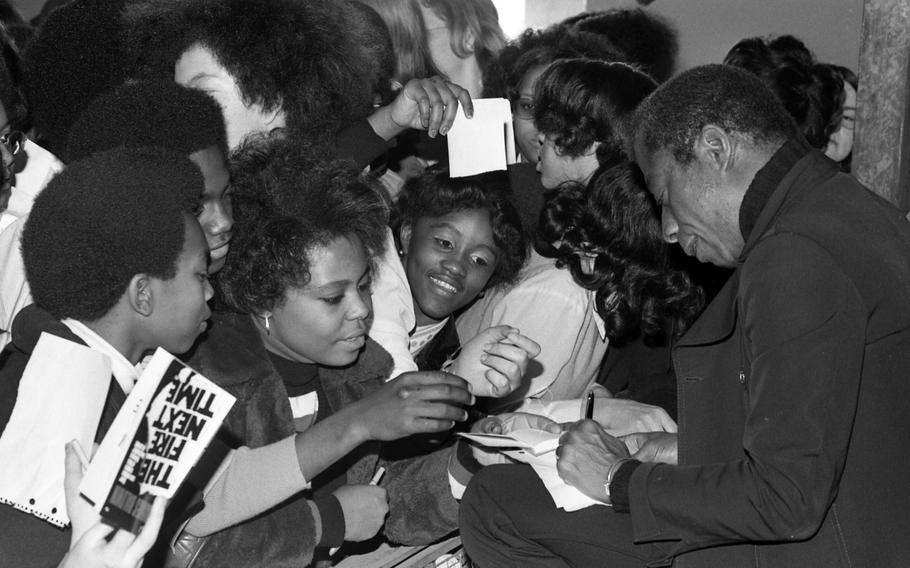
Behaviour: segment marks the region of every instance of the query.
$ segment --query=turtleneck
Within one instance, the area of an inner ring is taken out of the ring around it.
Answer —
[[[744,242],[747,242],[763,208],[786,175],[812,148],[804,139],[793,139],[786,142],[778,149],[767,163],[756,174],[745,194],[739,212],[739,223]]]

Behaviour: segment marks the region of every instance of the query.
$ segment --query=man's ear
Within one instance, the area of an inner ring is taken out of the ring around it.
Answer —
[[[399,230],[399,238],[401,245],[401,253],[406,254],[409,248],[410,242],[412,235],[412,227],[410,222],[403,222]]]
[[[705,163],[718,170],[723,170],[730,164],[733,156],[734,148],[734,141],[730,134],[722,128],[716,125],[708,124],[703,127],[696,143],[695,151],[697,156],[702,159]]]
[[[154,296],[151,284],[151,276],[141,273],[133,276],[128,285],[127,292],[129,303],[132,309],[137,313],[146,317],[150,316],[154,310]]]

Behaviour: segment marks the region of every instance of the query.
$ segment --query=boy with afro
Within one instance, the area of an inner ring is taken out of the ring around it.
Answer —
[[[200,194],[201,201],[195,213],[205,235],[211,257],[210,274],[223,267],[232,233],[233,220],[231,204],[225,128],[220,109],[215,101],[203,92],[181,86],[171,81],[133,81],[105,93],[89,104],[70,128],[63,156],[66,162],[80,161],[94,153],[119,147],[154,147],[172,150],[190,158],[201,170],[205,185]],[[28,215],[23,215],[3,230],[0,243],[0,329],[9,330],[15,315],[32,301],[19,250],[19,240]],[[0,333],[0,349],[10,340],[10,333]]]
[[[206,326],[210,313],[207,302],[214,294],[208,280],[208,249],[202,230],[193,215],[204,183],[198,168],[184,156],[156,149],[115,149],[72,164],[52,180],[36,200],[22,236],[22,253],[35,304],[22,310],[13,322],[14,340],[0,356],[0,432],[5,429],[17,397],[19,381],[42,331],[88,346],[110,357],[113,375],[95,440],[100,442],[139,375],[136,367],[145,353],[160,346],[174,353],[186,352]],[[68,549],[69,533],[4,504],[0,509],[0,550],[5,564],[22,567],[55,565]]]

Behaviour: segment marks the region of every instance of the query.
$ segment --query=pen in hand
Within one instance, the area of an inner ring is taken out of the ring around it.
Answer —
[[[586,398],[586,402],[584,418],[589,420],[593,418],[594,406],[595,396],[593,391],[588,391]]]
[[[376,470],[369,483],[369,485],[373,486],[378,485],[385,473],[385,467],[379,466]],[[341,546],[330,548],[329,555],[334,556],[340,548]]]

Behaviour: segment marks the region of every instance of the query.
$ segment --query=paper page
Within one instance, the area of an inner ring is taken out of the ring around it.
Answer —
[[[533,468],[550,494],[556,506],[568,512],[573,512],[594,505],[601,505],[606,506],[606,504],[592,499],[573,486],[567,484],[559,475],[556,464],[556,452],[541,456],[528,457],[528,462]]]
[[[467,119],[460,109],[447,136],[450,176],[454,178],[468,176],[490,171],[507,170],[507,163],[513,163],[515,153],[510,104],[505,98],[473,99],[474,113],[472,119]]]
[[[15,406],[0,440],[0,501],[62,527],[69,523],[66,509],[63,483],[65,470],[64,460],[66,443],[76,438],[84,449],[92,447],[111,381],[111,362],[107,356],[84,346],[48,333],[42,333],[22,376]]]
[[[459,433],[458,435],[487,447],[510,448],[522,448],[535,455],[554,451],[558,446],[560,434],[534,429],[516,429],[506,435],[473,433]]]

